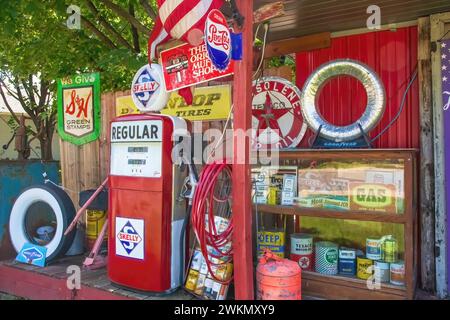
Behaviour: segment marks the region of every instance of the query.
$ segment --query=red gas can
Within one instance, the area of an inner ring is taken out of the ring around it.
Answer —
[[[286,259],[282,259],[275,255],[270,250],[266,250],[257,267],[256,277],[257,281],[257,300],[301,300],[301,269],[296,262]]]

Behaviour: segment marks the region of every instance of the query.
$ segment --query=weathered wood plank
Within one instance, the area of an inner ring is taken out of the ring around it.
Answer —
[[[430,17],[425,17],[418,20],[418,34],[419,38],[418,49],[418,70],[420,113],[420,186],[421,186],[419,195],[420,203],[421,246],[421,270],[422,288],[431,292],[435,291],[434,234],[434,155],[433,132],[432,88],[430,31]]]
[[[265,51],[264,58],[266,59],[271,57],[289,54],[295,53],[303,51],[308,51],[318,49],[326,48],[330,46],[331,42],[331,35],[328,31],[323,33],[315,34],[301,37],[282,40],[272,42],[267,45]]]

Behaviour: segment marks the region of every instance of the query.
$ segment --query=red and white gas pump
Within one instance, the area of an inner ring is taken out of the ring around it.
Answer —
[[[186,203],[177,199],[186,176],[171,159],[174,145],[188,141],[187,123],[184,119],[157,114],[142,114],[119,117],[111,122],[111,156],[109,186],[109,206],[108,275],[113,283],[137,290],[164,293],[171,292],[181,285],[185,258],[185,248],[182,248],[186,214]]]

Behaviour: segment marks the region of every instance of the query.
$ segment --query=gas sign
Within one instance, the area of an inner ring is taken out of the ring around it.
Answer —
[[[349,182],[350,198],[350,210],[368,210],[385,212],[396,213],[396,186],[392,184],[361,183],[357,182]]]

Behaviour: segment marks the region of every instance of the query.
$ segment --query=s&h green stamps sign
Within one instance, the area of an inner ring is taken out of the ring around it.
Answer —
[[[62,139],[77,145],[82,145],[95,140],[99,137],[100,133],[100,78],[99,73],[93,73],[89,74],[82,74],[58,80],[57,94],[58,110],[58,133]]]

